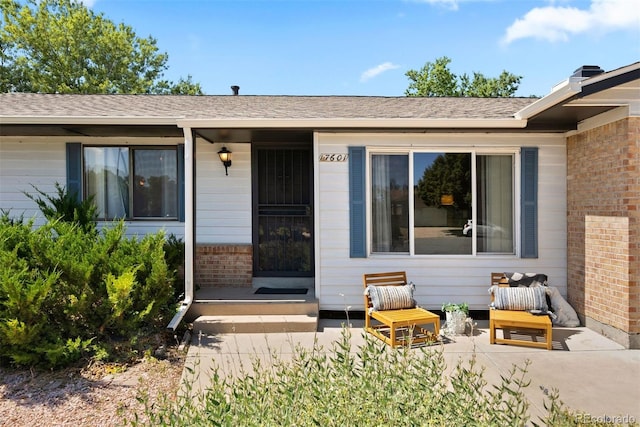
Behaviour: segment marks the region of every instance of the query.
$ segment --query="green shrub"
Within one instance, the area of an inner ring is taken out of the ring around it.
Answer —
[[[100,232],[86,223],[75,221],[92,210],[84,206],[75,209],[66,194],[60,194],[65,203],[58,203],[54,198],[48,199],[53,206],[61,206],[70,212],[75,212],[73,220],[63,215],[47,214],[49,221],[38,229],[33,227],[34,222],[10,219],[7,212],[0,215],[0,262],[3,267],[0,271],[0,362],[21,366],[41,365],[48,368],[68,365],[82,357],[97,355],[102,359],[129,357],[142,353],[146,339],[164,329],[175,309],[173,302],[173,273],[168,270],[164,255],[165,236],[163,232],[147,235],[141,238],[127,237],[124,221],[114,221]]]
[[[240,365],[236,377],[222,373],[223,366],[214,367],[206,391],[195,390],[192,385],[199,381],[192,366],[184,368],[190,373],[175,399],[171,396],[152,404],[143,389],[137,399],[144,404],[144,410],[123,421],[125,425],[138,426],[400,426],[520,426],[529,424],[528,402],[523,391],[531,383],[527,378],[529,360],[522,366],[514,365],[498,384],[489,384],[484,377],[484,369],[479,367],[474,354],[467,360],[459,359],[451,371],[446,365],[442,347],[393,349],[366,334],[364,344],[353,352],[349,329],[343,328],[341,338],[328,351],[317,344],[309,349],[296,345],[291,359],[282,359],[273,351],[266,365],[256,356],[250,370]],[[584,417],[567,409],[560,400],[557,390],[550,392],[544,389],[546,414],[537,425],[580,426]],[[593,425],[612,425],[593,421]]]
[[[308,426],[369,426],[452,425],[524,425],[528,420],[528,404],[522,390],[529,385],[525,378],[528,366],[515,367],[502,380],[501,384],[489,386],[474,358],[467,362],[460,361],[451,374],[448,374],[442,349],[394,350],[366,336],[364,346],[352,353],[348,329],[343,329],[342,339],[328,352],[317,346],[310,350],[298,346],[291,361],[280,360],[276,354],[272,356],[273,365],[264,365],[256,358],[250,372],[235,377],[223,376],[218,369],[214,370],[208,389],[200,394],[191,389],[193,378],[185,383],[176,403],[168,400],[159,405],[147,406],[145,411],[127,422],[131,425],[142,425],[141,419],[146,419],[144,425],[237,426],[276,426],[285,425]]]
[[[76,223],[86,231],[95,231],[96,227],[95,221],[97,217],[97,208],[94,203],[92,197],[79,201],[76,193],[68,193],[66,189],[56,182],[55,185],[56,195],[52,196],[44,192],[33,186],[34,190],[41,196],[38,197],[25,192],[24,194],[36,203],[44,216],[48,221],[61,220],[67,222]]]
[[[183,299],[185,291],[184,269],[185,253],[185,247],[184,242],[173,234],[170,234],[166,240],[164,245],[165,259],[168,269],[174,276],[174,281],[173,286],[174,290],[173,297],[176,302]]]

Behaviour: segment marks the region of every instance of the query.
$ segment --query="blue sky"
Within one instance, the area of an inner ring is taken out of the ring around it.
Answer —
[[[450,69],[457,74],[479,72],[495,78],[504,70],[523,76],[517,96],[547,95],[554,85],[566,79],[581,65],[598,65],[608,71],[640,60],[640,0],[340,0],[254,1],[182,0],[84,0],[85,4],[115,22],[130,25],[139,37],[154,36],[160,50],[169,54],[167,78],[174,81],[188,75],[201,84],[206,94],[231,94],[230,85],[240,85],[240,95],[350,95],[403,96],[409,84],[405,71],[419,69],[427,62],[443,56],[451,57]]]

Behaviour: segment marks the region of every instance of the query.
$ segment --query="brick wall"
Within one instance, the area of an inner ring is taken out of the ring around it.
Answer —
[[[252,262],[252,245],[235,245],[231,244],[225,245],[202,244],[196,246],[194,280],[196,285],[202,288],[213,287],[251,287],[253,271]]]
[[[585,217],[585,246],[584,285],[585,315],[601,322],[605,321],[611,326],[624,331],[629,330],[630,317],[628,316],[629,298],[628,286],[629,282],[629,263],[628,259],[629,237],[628,218],[624,217],[604,216],[590,216]]]
[[[601,126],[567,138],[568,175],[567,180],[568,256],[568,300],[588,326],[595,325],[603,332],[628,347],[638,347],[640,334],[640,171],[640,118],[632,117]]]

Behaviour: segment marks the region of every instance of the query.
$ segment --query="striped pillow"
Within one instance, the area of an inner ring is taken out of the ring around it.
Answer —
[[[546,288],[541,286],[533,287],[503,287],[493,286],[491,290],[494,296],[493,307],[497,309],[505,310],[528,311],[533,310],[548,311],[548,306],[546,300]]]
[[[365,294],[369,296],[373,305],[372,310],[374,311],[391,310],[411,308],[415,307],[416,303],[413,297],[415,286],[412,282],[405,285],[380,285],[382,286],[369,285],[365,290]]]

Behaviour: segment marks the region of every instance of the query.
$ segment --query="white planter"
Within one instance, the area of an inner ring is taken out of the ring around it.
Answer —
[[[462,311],[456,311],[450,312],[445,312],[446,316],[446,327],[449,332],[458,335],[464,334],[465,331],[467,315]]]

